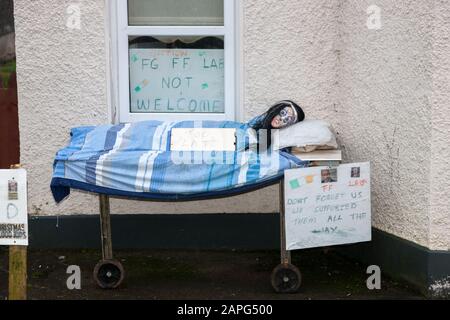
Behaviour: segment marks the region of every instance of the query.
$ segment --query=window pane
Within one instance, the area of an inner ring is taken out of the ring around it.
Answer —
[[[212,26],[223,25],[224,19],[223,0],[128,0],[129,25],[140,26],[144,25],[153,26],[177,26],[181,25],[196,26],[203,26],[208,25]]]
[[[130,102],[130,112],[135,113],[224,113],[224,44],[223,37],[158,37],[143,36],[139,37],[129,37],[129,44]]]

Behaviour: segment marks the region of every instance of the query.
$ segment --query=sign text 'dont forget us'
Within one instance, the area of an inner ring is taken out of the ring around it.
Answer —
[[[131,112],[138,113],[220,113],[224,113],[224,49],[130,49],[130,105]]]
[[[285,175],[286,242],[286,248],[290,250],[362,242],[371,240],[371,216],[370,193],[370,163],[354,163],[341,165],[336,168],[322,167],[316,167],[286,170]]]

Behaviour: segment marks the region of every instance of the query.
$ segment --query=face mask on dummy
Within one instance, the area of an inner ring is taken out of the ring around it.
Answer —
[[[297,112],[294,107],[290,106],[286,106],[286,107],[281,110],[280,110],[279,114],[274,117],[271,122],[271,124],[272,128],[279,129],[293,124],[297,122],[298,118]]]

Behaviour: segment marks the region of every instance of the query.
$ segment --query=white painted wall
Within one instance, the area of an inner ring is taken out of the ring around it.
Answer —
[[[446,171],[449,161],[449,123],[448,118],[449,84],[448,17],[450,10],[448,1],[376,0],[351,0],[340,2],[340,15],[338,88],[339,110],[339,131],[347,159],[356,160],[370,159],[372,163],[373,213],[373,222],[376,227],[433,249],[447,250],[450,238],[449,198],[444,195],[449,191],[449,175]],[[381,30],[371,30],[366,27],[366,9],[374,3],[381,9]]]
[[[262,112],[274,101],[289,98],[300,102],[309,118],[323,118],[334,124],[348,160],[371,160],[373,169],[373,213],[375,226],[404,238],[434,249],[448,249],[450,242],[448,203],[445,193],[449,191],[448,162],[448,98],[449,87],[448,22],[449,4],[442,0],[427,1],[413,0],[376,0],[382,11],[383,28],[379,30],[368,30],[366,26],[366,9],[373,1],[352,0],[242,0],[243,107],[239,110],[245,120]],[[21,161],[29,172],[29,201],[31,214],[85,214],[98,212],[96,197],[75,191],[63,204],[55,205],[49,189],[53,157],[56,151],[67,143],[69,129],[74,126],[110,122],[107,87],[107,15],[106,0],[15,0],[16,37],[21,145]],[[248,194],[226,199],[185,203],[153,203],[112,200],[112,213],[189,213],[278,212],[278,192],[275,186]],[[69,29],[66,25],[68,3],[81,3],[81,30]]]
[[[450,250],[450,198],[449,193],[450,169],[450,119],[449,115],[450,105],[450,43],[449,39],[450,31],[450,2],[445,0],[435,1],[433,12],[432,25],[433,53],[431,59],[433,68],[432,83],[432,95],[430,100],[432,109],[431,119],[432,127],[431,137],[432,141],[430,160],[430,177],[432,182],[430,188],[430,216],[429,247],[433,249]]]
[[[74,126],[105,123],[109,121],[106,94],[106,66],[104,14],[104,0],[82,1],[81,30],[68,28],[66,11],[68,4],[74,2],[69,0],[38,0],[34,1],[18,0],[14,2],[15,15],[17,65],[21,162],[28,171],[29,187],[29,209],[31,214],[55,214],[94,213],[98,205],[93,197],[78,193],[60,206],[56,206],[52,198],[49,187],[52,170],[52,158],[59,147],[67,143],[70,128]]]

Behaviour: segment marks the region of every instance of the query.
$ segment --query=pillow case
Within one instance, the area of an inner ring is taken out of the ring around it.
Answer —
[[[272,136],[273,149],[277,150],[289,147],[295,147],[296,151],[309,152],[318,149],[337,149],[338,147],[335,136],[331,129],[330,125],[326,121],[320,120],[304,120],[288,127],[273,131]]]

